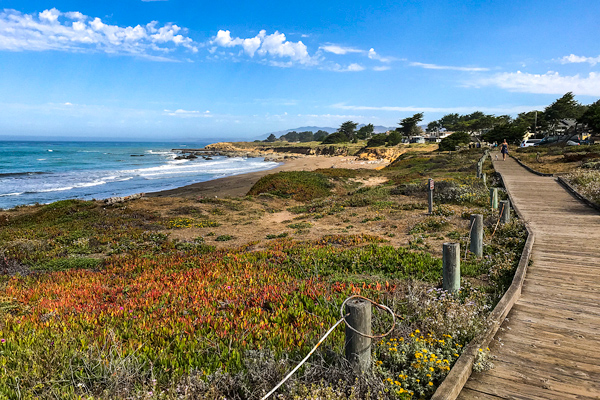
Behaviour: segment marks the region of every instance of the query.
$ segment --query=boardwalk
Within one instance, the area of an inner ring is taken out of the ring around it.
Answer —
[[[506,186],[523,216],[530,224],[536,238],[532,255],[533,263],[528,270],[520,299],[514,306],[490,346],[495,368],[484,373],[473,373],[460,394],[459,399],[528,399],[543,400],[600,399],[600,214],[577,201],[551,177],[540,177],[528,172],[511,159],[494,161],[496,170],[503,174]]]

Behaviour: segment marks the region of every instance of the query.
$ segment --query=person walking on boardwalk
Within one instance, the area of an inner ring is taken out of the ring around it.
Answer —
[[[501,152],[503,157],[503,161],[505,161],[508,153],[508,145],[506,141],[506,139],[505,138],[503,142],[501,145]]]

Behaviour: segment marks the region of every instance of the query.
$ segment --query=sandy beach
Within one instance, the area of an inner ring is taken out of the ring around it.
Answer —
[[[267,170],[231,176],[193,184],[174,189],[150,193],[146,193],[146,197],[190,197],[205,196],[229,197],[245,196],[252,186],[262,177],[266,175],[282,171],[309,171],[324,168],[371,169],[376,169],[381,168],[387,165],[388,161],[384,160],[376,161],[368,161],[358,160],[352,156],[301,156],[285,160],[282,164],[275,168]]]

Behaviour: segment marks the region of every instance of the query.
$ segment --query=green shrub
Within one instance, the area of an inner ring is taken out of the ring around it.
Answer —
[[[318,169],[313,172],[319,173],[334,178],[352,178],[356,177],[359,173],[359,171],[354,169],[338,168],[321,168],[323,169]]]
[[[215,241],[228,241],[233,239],[235,238],[231,235],[227,234],[224,235],[216,236]]]
[[[470,136],[467,132],[463,132],[459,131],[454,133],[447,137],[442,140],[439,145],[439,151],[454,151],[458,145],[463,144],[468,144],[471,140]]]
[[[300,222],[296,223],[288,225],[289,228],[299,230],[304,230],[308,229],[312,227],[312,224],[307,222]]]
[[[387,142],[387,135],[384,133],[380,134],[378,134],[373,136],[367,143],[367,147],[377,147],[384,146]]]
[[[103,261],[98,259],[92,258],[60,258],[43,262],[35,266],[34,269],[38,270],[49,271],[63,271],[73,269],[94,269],[98,267]]]
[[[333,186],[329,180],[325,175],[319,173],[304,171],[291,171],[287,172],[281,172],[263,177],[252,187],[248,193],[250,195],[257,195],[267,193],[281,197],[292,198],[299,201],[309,201],[313,199],[330,195],[332,186]]]
[[[427,232],[437,232],[449,225],[449,221],[443,217],[428,217],[423,221],[418,223],[408,232],[411,234]]]
[[[331,144],[346,143],[351,141],[349,139],[344,133],[340,132],[334,132],[326,137],[323,141],[322,144]]]
[[[282,232],[284,233],[276,234],[267,234],[266,237],[267,239],[271,239],[284,238],[288,236],[288,233],[286,232]]]
[[[389,199],[391,188],[388,186],[375,186],[373,187],[366,187],[359,189],[352,194],[348,199],[344,201],[343,205],[350,207],[362,207],[371,205],[381,201],[388,201]]]

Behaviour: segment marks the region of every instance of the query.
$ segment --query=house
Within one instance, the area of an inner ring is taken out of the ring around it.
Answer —
[[[554,135],[562,135],[569,131],[570,130],[575,129],[577,125],[577,120],[573,118],[566,118],[560,120],[554,125],[553,129]]]

